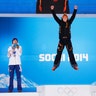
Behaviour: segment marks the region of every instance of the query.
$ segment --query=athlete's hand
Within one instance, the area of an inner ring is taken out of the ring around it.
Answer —
[[[54,5],[51,5],[50,9],[51,7],[51,10],[54,10]]]
[[[78,9],[78,6],[76,5],[75,4],[74,9]]]

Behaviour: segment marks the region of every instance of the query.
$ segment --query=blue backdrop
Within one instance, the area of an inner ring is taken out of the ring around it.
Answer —
[[[0,13],[36,13],[36,4],[37,0],[0,0]],[[88,13],[91,14],[96,13],[96,0],[88,0],[90,1],[86,0],[69,0],[70,11],[72,12],[73,8],[73,7],[75,4],[78,5],[79,9],[78,8],[78,13],[82,14],[80,13],[86,13],[84,14]]]
[[[39,17],[13,17],[4,17],[6,18],[0,17],[0,64],[0,74],[8,74],[8,65],[7,50],[11,43],[12,38],[14,37],[18,38],[19,42],[23,49],[22,60],[22,65],[23,71],[22,73],[26,78],[35,82],[39,85],[52,84],[91,84],[91,83],[96,81],[96,72],[95,74],[96,66],[96,57],[95,47],[96,36],[95,38],[96,31],[95,33],[96,18],[83,18],[77,17],[74,22],[73,22],[71,31],[72,33],[72,41],[75,55],[77,62],[79,66],[79,70],[77,71],[76,71],[71,67],[69,62],[68,61],[68,55],[65,47],[62,60],[60,67],[54,72],[53,73],[51,69],[53,65],[54,55],[56,53],[58,41],[58,29],[59,29],[58,25],[54,20],[52,17],[43,17],[45,18]]]

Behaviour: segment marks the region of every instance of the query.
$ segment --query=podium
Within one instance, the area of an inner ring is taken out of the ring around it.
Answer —
[[[36,92],[23,92],[19,93],[17,92],[9,93],[0,93],[0,96],[96,96],[96,86],[90,85],[43,85],[41,86],[37,86],[36,90],[37,88]]]
[[[39,95],[40,96],[91,96],[91,86],[89,85],[43,85],[45,86],[41,86],[37,87],[37,91]]]

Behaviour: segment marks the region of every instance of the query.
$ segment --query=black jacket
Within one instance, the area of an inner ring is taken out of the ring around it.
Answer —
[[[71,25],[76,15],[77,10],[75,8],[74,11],[70,19],[69,18],[67,22],[65,22],[61,19],[58,18],[54,10],[51,10],[52,13],[55,20],[56,20],[60,27],[59,34],[59,39],[64,39],[62,38],[67,37],[69,40],[71,37],[71,33],[70,28],[71,30]]]

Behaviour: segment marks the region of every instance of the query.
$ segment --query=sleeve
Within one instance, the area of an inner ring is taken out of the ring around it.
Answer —
[[[22,54],[22,47],[20,45],[18,49],[17,47],[16,50],[15,50],[17,55],[21,56]]]
[[[74,9],[74,11],[69,21],[70,23],[70,25],[73,21],[76,15],[77,11],[77,9]]]
[[[57,16],[54,10],[51,10],[52,14],[54,18],[57,22],[60,26],[61,21]]]
[[[12,53],[12,48],[10,47],[8,48],[8,52],[7,56],[10,57],[11,57]]]

